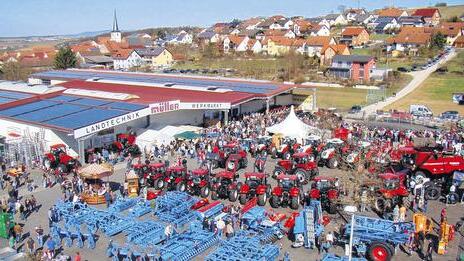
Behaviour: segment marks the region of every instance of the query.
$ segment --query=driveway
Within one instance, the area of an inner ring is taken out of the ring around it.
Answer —
[[[413,91],[418,87],[434,72],[442,65],[454,58],[458,53],[453,49],[451,52],[434,65],[430,67],[425,70],[410,72],[409,74],[413,76],[411,82],[402,89],[393,97],[389,97],[384,101],[375,103],[370,105],[363,108],[361,113],[364,115],[369,115],[376,112],[378,110],[380,110],[389,105],[399,100],[407,95]]]

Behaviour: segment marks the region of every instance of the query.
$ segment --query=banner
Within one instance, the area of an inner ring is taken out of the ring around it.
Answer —
[[[230,103],[183,103],[185,102],[181,103],[180,109],[193,110],[209,110],[207,109],[215,110],[230,109],[231,107]]]

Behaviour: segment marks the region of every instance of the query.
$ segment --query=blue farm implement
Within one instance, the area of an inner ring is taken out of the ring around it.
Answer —
[[[267,218],[266,211],[263,207],[257,207],[257,206],[250,209],[243,214],[242,219],[242,227],[250,230],[251,231],[256,232],[256,236],[260,241],[262,243],[272,243],[283,237],[283,235],[280,222],[272,221]]]
[[[293,231],[295,241],[292,246],[295,247],[300,247],[304,245],[305,248],[315,248],[317,239],[320,237],[324,230],[324,226],[322,224],[322,210],[320,201],[314,200],[310,202],[310,205],[305,207],[295,219],[295,225]]]
[[[203,230],[199,229],[197,225],[197,227],[193,227],[188,231],[174,236],[163,245],[160,249],[161,260],[167,260],[186,261],[192,259],[209,248],[219,243],[219,238],[217,234]]]
[[[220,201],[216,201],[202,207],[198,209],[196,213],[200,220],[209,219],[214,219],[218,216],[223,212],[224,204],[223,205]]]
[[[186,193],[182,192],[172,191],[174,192],[168,192],[164,195],[156,199],[156,204],[154,214],[162,221],[170,223],[177,227],[182,226],[196,219],[196,211],[192,210],[192,206],[199,201],[197,198],[193,197]]]
[[[254,237],[250,237],[245,233],[239,233],[231,239],[225,241],[213,252],[207,256],[206,261],[224,261],[228,260],[247,261],[264,260],[268,261],[276,260],[279,254],[279,249],[277,246],[268,244],[262,244],[258,238]]]
[[[344,236],[346,241],[349,241],[351,235],[352,237],[352,243],[358,255],[367,255],[368,258],[372,260],[390,260],[394,253],[396,246],[407,243],[411,234],[415,232],[415,228],[412,222],[395,222],[387,220],[360,216],[352,216],[352,224],[347,224],[344,229]],[[350,233],[352,229],[353,234]]]
[[[124,211],[125,210],[129,209],[136,205],[139,202],[140,198],[126,198],[118,197],[115,202],[111,205],[110,206],[108,210],[111,212],[115,213]]]
[[[137,222],[131,227],[127,229],[127,240],[132,243],[143,246],[154,245],[158,244],[166,239],[166,236],[164,232],[166,226],[158,222],[152,221],[146,221],[144,222]]]
[[[127,216],[132,217],[140,217],[152,211],[152,209],[150,205],[150,201],[144,200],[145,199],[140,199],[133,207],[129,208],[128,213],[130,214]]]

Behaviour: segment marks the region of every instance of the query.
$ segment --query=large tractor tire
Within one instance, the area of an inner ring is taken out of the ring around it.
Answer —
[[[298,196],[296,197],[292,197],[290,200],[290,208],[294,210],[297,210],[299,207],[299,198]]]
[[[181,192],[185,192],[186,190],[186,184],[183,182],[179,182],[176,187],[176,190]]]
[[[282,157],[284,160],[290,160],[291,158],[291,154],[288,152],[287,152],[283,154]]]
[[[386,209],[386,202],[384,198],[382,197],[380,197],[376,199],[375,202],[374,206],[376,211],[380,213],[384,213],[384,212]]]
[[[210,190],[208,186],[203,186],[205,187],[201,188],[200,193],[202,198],[207,198],[209,196],[210,192]]]
[[[386,243],[382,242],[374,241],[369,246],[367,251],[369,260],[376,261],[387,261],[391,260],[393,254],[390,247]]]
[[[278,196],[274,195],[270,198],[270,204],[272,208],[278,208],[279,206],[279,200]]]
[[[237,201],[238,197],[238,191],[236,190],[231,190],[229,193],[229,201],[233,202]]]
[[[437,187],[433,186],[426,187],[424,195],[425,199],[430,200],[438,200],[440,196],[440,191]]]
[[[154,183],[154,187],[159,190],[163,189],[165,185],[165,183],[163,179],[161,178],[159,179],[154,182],[152,183]]]
[[[258,205],[261,206],[265,206],[267,199],[267,194],[265,193],[263,194],[258,195]]]
[[[240,194],[239,199],[240,204],[244,205],[247,201],[247,197],[246,194]]]
[[[334,157],[330,159],[327,163],[327,167],[331,169],[335,169],[339,166],[339,162],[337,158],[338,157]]]
[[[309,181],[308,176],[310,176],[306,170],[300,168],[295,170],[294,175],[296,175],[298,179],[301,184],[307,184]]]
[[[336,214],[337,212],[337,205],[334,203],[329,203],[328,206],[327,212],[330,214]]]
[[[68,169],[66,165],[64,164],[59,164],[58,167],[59,172],[63,174],[67,174],[68,173]]]
[[[457,204],[455,203],[459,202],[460,197],[459,196],[456,192],[452,192],[447,195],[447,204]]]
[[[278,177],[277,176],[281,174],[285,174],[286,172],[287,171],[283,168],[279,166],[276,166],[273,172],[272,176],[274,179]]]
[[[246,169],[246,168],[248,165],[248,160],[245,156],[244,159],[243,157],[240,163],[241,166],[240,167],[244,169]]]

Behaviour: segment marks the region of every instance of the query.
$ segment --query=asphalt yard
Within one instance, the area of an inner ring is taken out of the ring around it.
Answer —
[[[41,225],[48,232],[47,210],[61,198],[61,189],[56,184],[53,188],[45,189],[41,186],[41,176],[42,174],[40,170],[32,170],[31,173],[38,187],[33,193],[41,207],[37,213],[32,213],[25,222],[21,221],[19,222],[24,225],[23,230],[26,235],[30,232],[34,237],[34,227]],[[106,249],[110,239],[104,235],[99,231],[97,235],[96,249],[91,250],[85,247],[81,249],[75,247],[69,248],[63,247],[60,252],[66,255],[74,256],[77,250],[81,253],[83,260],[109,260],[106,256]],[[441,208],[447,207],[448,220],[452,225],[461,219],[464,207],[460,204],[446,207],[444,203],[437,201],[432,201],[428,203],[427,216],[431,217],[435,222],[434,228],[437,235],[438,233]],[[318,253],[317,249],[294,248],[290,247],[292,243],[288,238],[284,238],[274,243],[281,248],[279,260],[282,260],[285,252],[288,252],[291,260],[320,260],[324,253]],[[363,174],[352,174],[348,171],[336,170],[331,170],[325,167],[321,167],[319,176],[339,177],[341,181],[342,186],[349,188],[354,188],[358,186],[357,180],[363,180]],[[446,255],[440,256],[434,252],[434,260],[455,260],[458,253],[458,246],[462,236],[457,231],[455,239],[450,244]],[[115,166],[115,173],[109,179],[114,189],[124,182],[125,163],[121,163]],[[333,231],[338,232],[339,228],[346,223],[340,214],[330,215],[330,223],[325,227],[325,231]],[[401,248],[398,248],[392,260],[421,260],[418,254],[414,253],[410,258]],[[277,161],[268,157],[268,161],[266,165],[266,172],[271,174]],[[330,249],[330,252],[340,255],[344,255],[344,250],[343,246],[337,246]],[[124,243],[124,236],[120,234],[110,238],[119,244]],[[288,214],[294,211],[289,208],[280,208],[272,210],[274,211]],[[202,260],[215,248],[214,246],[200,256],[194,260]],[[19,195],[23,197],[30,194],[25,187],[21,187]],[[249,157],[249,163],[246,171],[252,171],[254,159]],[[197,167],[197,163],[190,159],[188,163],[189,169],[193,169]],[[375,217],[378,216],[372,211],[356,214]],[[146,214],[140,219],[156,219],[152,214]],[[408,209],[407,220],[412,220],[412,212]],[[270,185],[275,186],[277,183],[274,179],[269,178]],[[240,180],[244,181],[243,174],[246,170],[240,170]],[[2,246],[8,246],[7,240],[1,239]],[[309,185],[304,185],[304,192],[309,192]],[[272,209],[268,202],[265,209]],[[342,212],[342,214],[349,219],[350,215]],[[224,204],[232,204],[228,201],[224,200]],[[221,169],[217,169],[212,172],[217,173]],[[6,196],[6,192],[2,191],[2,196]],[[102,205],[97,208],[106,208],[106,206]],[[19,216],[14,218],[19,221]],[[349,204],[348,200],[345,203]]]

